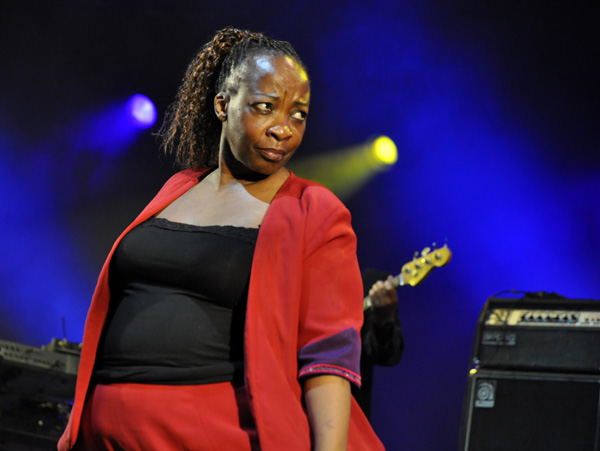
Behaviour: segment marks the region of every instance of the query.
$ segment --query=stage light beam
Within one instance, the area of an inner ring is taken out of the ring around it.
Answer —
[[[325,186],[335,193],[342,200],[348,199],[370,180],[376,174],[390,167],[397,161],[397,148],[393,141],[387,136],[380,136],[365,143],[346,148],[336,150],[323,154],[302,159],[293,160],[289,166],[292,171],[300,176],[317,182]]]

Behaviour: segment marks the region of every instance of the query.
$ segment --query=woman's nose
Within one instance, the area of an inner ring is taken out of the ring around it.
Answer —
[[[294,134],[288,124],[279,124],[273,126],[268,129],[268,134],[269,134],[279,141],[285,140],[290,138]]]

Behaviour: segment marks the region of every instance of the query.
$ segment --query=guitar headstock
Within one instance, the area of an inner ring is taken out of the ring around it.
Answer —
[[[431,271],[435,267],[440,267],[446,265],[449,261],[452,254],[449,248],[445,244],[444,247],[431,249],[432,248],[427,247],[422,250],[420,254],[416,253],[412,261],[405,264],[402,268],[401,275],[403,283],[415,286],[421,282]]]

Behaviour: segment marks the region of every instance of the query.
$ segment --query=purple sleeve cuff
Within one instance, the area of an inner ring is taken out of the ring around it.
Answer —
[[[302,377],[325,374],[337,375],[346,379],[352,383],[360,387],[361,383],[360,370],[360,353],[361,349],[360,336],[354,328],[349,328],[334,335],[309,344],[300,349],[298,353],[299,369],[298,378]]]

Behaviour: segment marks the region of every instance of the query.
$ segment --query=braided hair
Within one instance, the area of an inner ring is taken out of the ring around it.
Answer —
[[[199,168],[217,165],[221,130],[221,123],[214,111],[214,99],[217,93],[221,92],[233,71],[243,63],[252,52],[267,52],[289,56],[294,60],[306,71],[305,67],[290,43],[269,38],[263,34],[227,27],[217,32],[213,39],[204,45],[189,65],[177,94],[176,99],[167,112],[164,122],[158,134],[162,139],[162,148],[165,153],[174,155],[177,164],[184,168]]]

